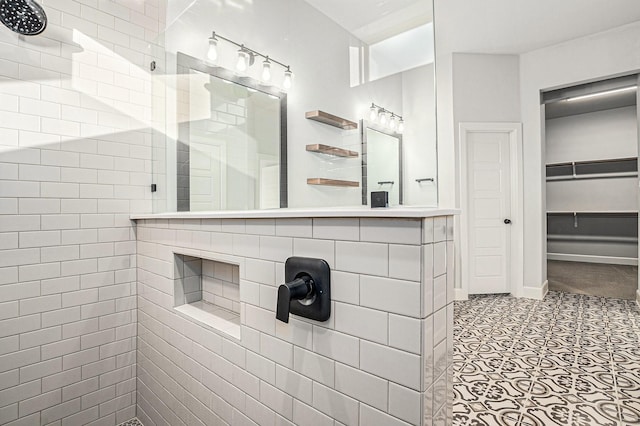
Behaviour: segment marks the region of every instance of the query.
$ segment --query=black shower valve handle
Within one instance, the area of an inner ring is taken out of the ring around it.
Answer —
[[[304,299],[312,295],[314,290],[314,286],[313,279],[308,275],[303,275],[290,282],[280,285],[278,289],[276,316],[277,319],[286,323],[289,323],[290,304],[291,300],[299,300]]]

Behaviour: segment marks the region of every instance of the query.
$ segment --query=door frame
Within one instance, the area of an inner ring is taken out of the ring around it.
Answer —
[[[469,290],[469,248],[468,239],[469,231],[467,211],[469,190],[467,186],[468,172],[467,162],[468,148],[468,134],[481,132],[492,133],[496,132],[509,134],[511,194],[511,215],[510,250],[509,257],[510,261],[509,274],[509,286],[512,296],[519,297],[524,297],[524,272],[523,268],[524,246],[523,242],[524,236],[523,191],[522,124],[518,122],[459,122],[460,154],[458,165],[460,163],[460,203],[461,207],[460,222],[460,237],[461,291],[457,293],[457,298],[462,299],[468,298]]]

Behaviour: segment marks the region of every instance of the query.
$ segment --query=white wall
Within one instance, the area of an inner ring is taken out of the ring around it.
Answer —
[[[436,33],[436,57],[438,168],[439,181],[438,185],[439,207],[459,207],[460,203],[458,126],[460,122],[503,121],[520,122],[519,93],[519,60],[517,55],[497,55],[462,53],[452,51],[447,41],[439,39]],[[438,1],[435,5],[436,27],[437,32]]]
[[[408,205],[434,205],[438,198],[438,172],[436,126],[434,63],[403,73],[403,90],[402,94],[404,117],[408,124],[403,135],[404,203]],[[419,183],[415,180],[424,178],[434,178],[434,182],[425,182]]]
[[[425,80],[410,77],[403,79],[403,74],[397,74],[369,83],[351,88],[349,46],[360,45],[347,31],[304,2],[292,0],[247,3],[241,8],[207,2],[197,2],[186,9],[176,8],[169,13],[168,26],[162,37],[166,40],[167,59],[166,71],[168,75],[166,84],[169,88],[173,85],[171,75],[175,67],[175,52],[180,51],[198,58],[203,58],[207,47],[207,40],[212,30],[291,66],[295,76],[293,88],[288,92],[288,147],[289,207],[357,205],[361,203],[361,188],[344,188],[309,186],[305,183],[307,177],[323,177],[361,181],[361,160],[330,157],[305,151],[306,144],[320,143],[342,147],[360,152],[359,130],[345,131],[305,119],[304,112],[319,109],[357,122],[367,115],[371,101],[395,112],[419,117],[428,121],[433,114],[429,99],[423,99],[421,103],[410,101],[403,104],[403,89],[407,83],[415,86],[416,92],[433,86],[433,79],[424,73]],[[235,49],[223,48],[218,64],[229,69],[235,68]],[[273,65],[274,84],[281,84],[281,68]],[[421,204],[436,205],[435,193],[430,193]],[[170,89],[167,98],[167,110],[171,111],[173,100]],[[254,65],[250,75],[258,78],[260,67]],[[427,147],[434,149],[424,156],[435,157],[434,144],[427,142]],[[169,126],[168,137],[175,139],[176,131]],[[409,106],[419,107],[418,112],[410,112],[403,109]],[[419,135],[420,140],[432,140],[431,136]],[[415,124],[407,120],[407,128]]]
[[[438,75],[438,145],[439,161],[438,166],[440,181],[439,189],[441,203],[451,203],[457,207],[461,206],[460,193],[460,136],[458,130],[460,123],[469,122],[520,122],[519,73],[519,58],[515,55],[464,54],[449,52],[448,57],[444,53],[438,59],[451,65],[451,77]],[[458,252],[456,256],[456,288],[462,288],[461,278],[462,274],[460,268],[465,265],[462,253]],[[447,99],[445,90],[441,88],[441,84],[451,84],[451,98]],[[456,237],[456,248],[462,247],[459,241],[462,236],[458,233]],[[440,155],[442,151],[448,156],[454,155],[452,160],[446,160]],[[459,221],[466,220],[465,211],[457,219],[459,230]],[[447,120],[451,120],[451,127],[444,127]],[[451,109],[445,109],[445,105],[451,103]],[[438,62],[435,67],[441,67]]]
[[[637,114],[635,106],[619,108],[546,120],[546,164],[576,161],[589,161],[601,159],[610,159],[636,157],[638,153],[637,134]]]
[[[525,203],[524,208],[525,215],[524,238],[524,286],[541,288],[546,280],[546,243],[545,239],[546,219],[546,205],[544,161],[546,157],[543,130],[544,118],[540,106],[540,90],[556,88],[633,72],[640,70],[640,55],[637,55],[637,41],[640,37],[640,21],[608,31],[577,39],[546,48],[526,53],[520,56],[521,109],[523,122]]]
[[[456,127],[461,122],[520,122],[519,69],[519,59],[517,55],[466,54],[459,53],[453,53],[453,110]]]
[[[156,38],[163,11],[158,1],[83,1],[49,0],[42,3],[49,20],[45,32],[36,37],[21,37],[0,25],[0,425],[18,420],[19,424],[87,424],[95,421],[112,426],[135,416],[136,258],[135,231],[129,218],[130,213],[151,211],[151,157],[149,45]]]

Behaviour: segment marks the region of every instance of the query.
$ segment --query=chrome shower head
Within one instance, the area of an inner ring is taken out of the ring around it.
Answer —
[[[42,7],[33,0],[0,0],[0,21],[11,30],[22,35],[36,35],[42,33],[46,27],[47,23],[47,17]]]

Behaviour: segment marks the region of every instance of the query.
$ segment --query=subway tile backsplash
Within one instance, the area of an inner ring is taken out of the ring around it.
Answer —
[[[219,421],[228,424],[260,424],[429,425],[447,417],[442,392],[450,378],[447,372],[452,359],[448,340],[453,333],[446,287],[453,263],[447,260],[446,243],[440,242],[438,265],[435,269],[433,236],[422,243],[424,236],[433,233],[434,219],[404,221],[400,225],[392,219],[361,220],[353,219],[294,220],[290,219],[227,221],[183,220],[139,220],[137,228],[138,244],[138,379],[137,398],[139,419],[155,425],[197,419],[206,422],[212,410]],[[240,340],[196,323],[173,312],[173,253],[183,253],[208,259],[234,259],[239,266],[241,325]],[[332,317],[323,323],[292,316],[289,325],[275,320],[275,294],[283,279],[284,262],[290,254],[326,258],[332,266]],[[383,269],[367,270],[367,256],[353,257],[369,252],[382,255]],[[346,238],[340,241],[338,230],[342,230]],[[373,241],[360,241],[362,235]],[[439,225],[447,220],[435,218]],[[229,244],[214,244],[215,239]],[[167,403],[177,408],[167,410]],[[375,238],[369,235],[375,227]]]

